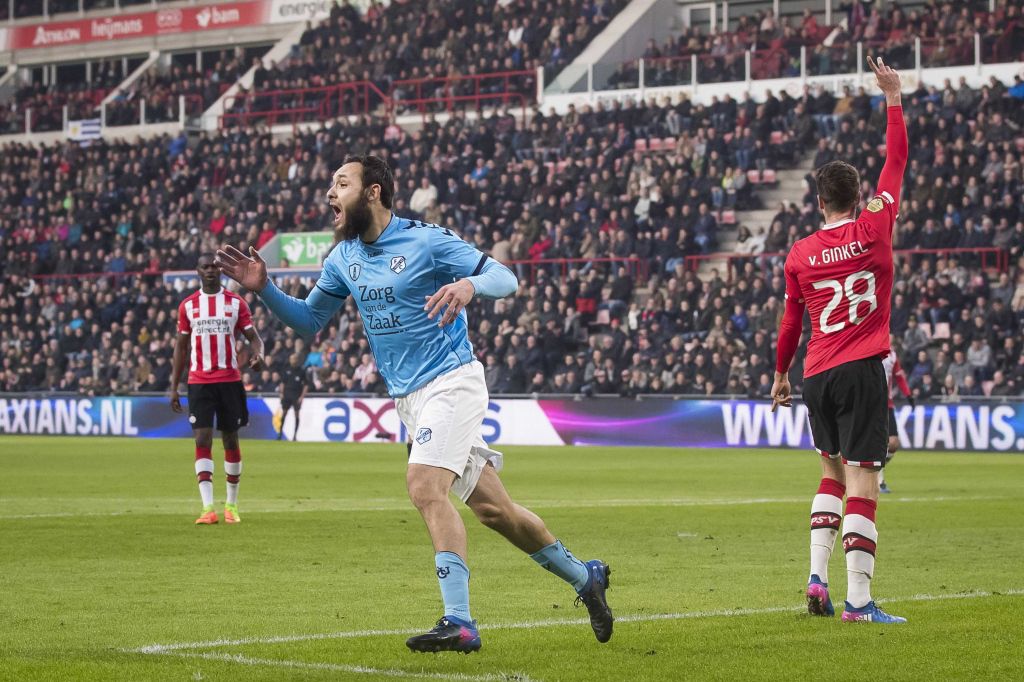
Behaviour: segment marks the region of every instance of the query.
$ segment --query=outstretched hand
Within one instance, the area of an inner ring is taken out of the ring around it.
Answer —
[[[233,246],[227,244],[216,252],[215,264],[219,267],[222,273],[234,280],[247,289],[258,293],[265,287],[268,281],[267,267],[265,262],[254,247],[250,247],[248,256]]]
[[[898,104],[901,90],[901,83],[899,74],[891,67],[884,64],[881,57],[875,58],[869,56],[867,59],[869,66],[875,75],[877,84],[885,95],[889,104],[893,104],[893,99]]]

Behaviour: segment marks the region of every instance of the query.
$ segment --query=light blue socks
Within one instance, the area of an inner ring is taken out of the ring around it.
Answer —
[[[578,593],[586,587],[589,577],[589,572],[586,566],[566,549],[560,541],[556,540],[555,542],[530,555],[539,565],[571,584]]]
[[[469,606],[469,571],[463,559],[456,554],[451,552],[444,551],[436,553],[435,558],[436,571],[444,604],[446,617],[453,618],[463,622],[468,625],[472,623]]]

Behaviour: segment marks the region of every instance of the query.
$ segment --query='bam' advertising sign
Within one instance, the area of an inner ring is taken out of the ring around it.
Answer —
[[[302,233],[298,234],[286,234],[281,236],[281,257],[287,261],[290,267],[311,266],[319,266],[330,249],[333,242],[332,235],[325,233]]]

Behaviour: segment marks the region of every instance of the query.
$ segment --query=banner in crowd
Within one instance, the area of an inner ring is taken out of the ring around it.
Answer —
[[[334,242],[333,235],[326,232],[287,233],[280,236],[280,254],[288,263],[289,267],[305,267],[310,266],[319,267],[323,259],[330,249]]]
[[[86,142],[102,138],[102,121],[98,118],[92,119],[74,120],[68,122],[67,135],[68,139],[73,141]]]
[[[495,399],[490,401],[483,425],[484,440],[501,445],[581,445],[691,447],[776,447],[811,449],[805,406],[800,404],[771,413],[770,403],[749,401],[592,399],[588,400],[521,400]],[[191,437],[187,416],[172,413],[167,399],[152,397],[62,398],[29,398],[1,397],[0,402],[0,434],[95,435],[146,437]],[[935,404],[897,407],[896,418],[903,449],[916,450],[1024,451],[1024,402],[978,404]],[[298,439],[307,442],[405,442],[407,435],[390,399],[309,398],[303,402]],[[243,430],[243,438],[273,439],[282,425],[278,398],[249,398],[250,425]],[[285,434],[292,438],[295,418],[291,412],[284,421]]]
[[[333,4],[325,0],[252,0],[246,1],[163,9],[134,13],[125,13],[104,17],[13,26],[0,32],[0,51],[58,47],[88,43],[201,31],[230,29],[257,26],[268,23],[293,23],[327,17]]]

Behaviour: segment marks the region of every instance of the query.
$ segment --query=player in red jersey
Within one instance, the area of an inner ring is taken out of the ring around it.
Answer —
[[[848,576],[848,592],[843,621],[905,622],[878,609],[870,594],[877,539],[875,517],[878,495],[878,471],[885,465],[887,438],[887,392],[882,360],[889,352],[890,303],[893,275],[892,234],[908,152],[906,126],[902,114],[899,75],[879,59],[867,59],[887,102],[886,160],[875,193],[859,216],[860,178],[856,168],[842,161],[831,161],[815,171],[819,207],[826,221],[821,229],[793,246],[785,262],[786,308],[780,327],[772,409],[793,404],[788,374],[800,340],[804,310],[809,310],[812,329],[805,362],[803,397],[807,408],[815,448],[822,454],[823,477],[811,507],[811,574],[807,590],[808,610],[814,615],[834,615],[828,591],[827,565],[841,521]],[[849,494],[844,519],[841,500],[848,490]]]
[[[254,350],[248,365],[256,371],[262,370],[264,345],[253,325],[249,308],[243,298],[221,287],[220,272],[211,253],[199,257],[197,268],[202,287],[183,301],[178,308],[178,336],[173,359],[171,391],[171,407],[177,413],[183,412],[179,392],[179,384],[185,364],[189,362],[188,385],[189,418],[195,437],[195,469],[204,510],[196,521],[197,525],[216,524],[218,518],[213,506],[213,462],[211,454],[215,415],[217,428],[221,431],[225,454],[225,471],[227,483],[227,498],[224,514],[226,523],[240,523],[236,498],[242,466],[238,430],[248,424],[248,409],[235,349],[237,335],[240,330]]]
[[[886,467],[899,449],[900,443],[895,414],[895,406],[894,399],[897,392],[906,398],[913,408],[915,403],[905,374],[895,352],[890,350],[889,355],[882,361],[887,383],[888,397],[888,445],[886,459]],[[891,492],[885,481],[885,467],[879,473],[879,493],[887,493]]]

